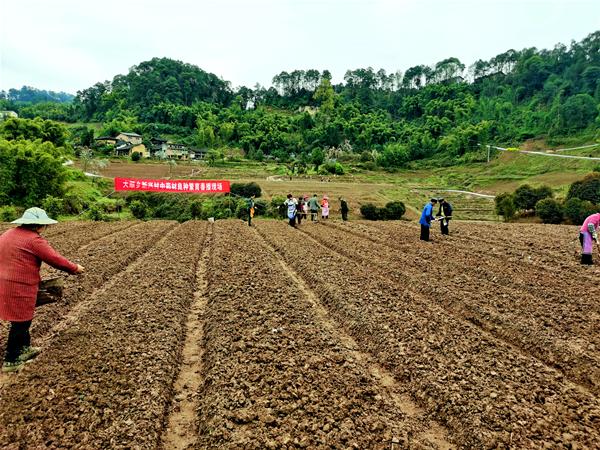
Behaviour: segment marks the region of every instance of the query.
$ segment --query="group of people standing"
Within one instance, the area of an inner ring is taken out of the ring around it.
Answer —
[[[421,227],[420,240],[426,241],[430,241],[430,229],[432,225],[432,222],[439,221],[442,235],[449,235],[449,222],[452,218],[452,212],[453,210],[451,204],[443,198],[431,198],[429,203],[426,204],[424,208],[419,222]],[[439,204],[439,208],[436,215],[434,217],[434,208]]]
[[[318,222],[319,210],[321,213],[321,218],[325,220],[329,219],[330,206],[328,196],[324,195],[320,201],[316,193],[310,198],[306,195],[296,198],[290,193],[284,203],[288,220],[290,226],[296,227],[296,225],[300,225],[303,219],[307,219],[310,213],[311,222]],[[349,209],[346,201],[341,197],[339,197],[340,203],[340,210],[344,221],[348,220],[348,213]]]

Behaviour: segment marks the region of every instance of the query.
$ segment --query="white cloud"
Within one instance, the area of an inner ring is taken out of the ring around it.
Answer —
[[[198,66],[238,85],[269,84],[274,75],[284,70],[316,68],[331,70],[336,81],[342,80],[346,70],[361,67],[385,68],[388,72],[406,69],[417,64],[431,64],[454,55],[468,66],[479,58],[488,59],[510,48],[520,49],[526,47],[550,48],[558,42],[568,44],[571,39],[579,40],[600,28],[600,3],[596,0],[322,0],[203,0],[142,0],[128,1],[106,0],[99,2],[68,0],[1,0],[0,90],[29,84],[39,88],[74,92],[126,72],[132,66],[155,56],[175,58]]]

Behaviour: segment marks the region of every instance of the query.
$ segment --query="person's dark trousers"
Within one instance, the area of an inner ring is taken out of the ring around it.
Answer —
[[[427,241],[429,241],[430,229],[430,228],[424,225],[421,225],[421,229],[420,240]]]
[[[302,215],[301,213],[297,213],[296,216],[297,224],[300,225],[302,220]]]
[[[251,221],[252,221],[252,217],[250,211],[248,213],[248,226],[252,226]]]
[[[311,210],[311,221],[313,221],[313,222],[317,220],[318,214],[318,210]]]
[[[348,213],[346,212],[342,212],[342,219],[343,221],[347,221],[348,219]]]
[[[27,321],[25,322],[11,322],[7,343],[5,358],[5,362],[16,362],[23,350],[31,344],[29,329],[31,325],[31,321]]]
[[[592,254],[586,254],[582,253],[581,256],[581,264],[586,265],[593,265],[593,263]],[[581,232],[579,235],[579,239],[582,249],[583,249],[584,240],[584,236]]]
[[[293,227],[297,226],[296,225],[295,218],[295,215],[293,218],[289,219],[289,225]]]
[[[444,235],[448,235],[449,233],[449,226],[448,228],[449,222],[445,220],[441,220],[440,222],[441,230],[441,234]]]

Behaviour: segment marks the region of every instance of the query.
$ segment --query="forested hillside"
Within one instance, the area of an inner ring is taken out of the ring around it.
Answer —
[[[113,134],[119,131],[135,131],[147,137],[165,136],[190,145],[212,148],[223,146],[242,147],[248,157],[259,160],[268,156],[282,160],[297,158],[307,161],[320,160],[330,150],[360,154],[363,161],[374,161],[385,167],[400,167],[411,161],[435,156],[442,164],[477,160],[483,157],[479,145],[491,142],[515,145],[527,139],[538,137],[556,141],[574,135],[590,140],[598,137],[600,93],[600,30],[577,42],[556,45],[551,51],[532,48],[509,50],[486,61],[478,60],[469,67],[452,56],[429,66],[421,65],[391,74],[370,68],[347,70],[343,83],[332,85],[329,71],[299,70],[274,75],[272,88],[260,86],[233,88],[230,83],[195,66],[165,58],[155,58],[132,67],[128,73],[78,92],[72,103],[20,105],[11,99],[3,100],[3,109],[17,109],[23,117],[39,117],[76,122],[103,122],[102,134]]]

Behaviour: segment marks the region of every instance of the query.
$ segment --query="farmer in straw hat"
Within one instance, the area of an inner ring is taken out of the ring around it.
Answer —
[[[26,361],[35,357],[40,352],[39,348],[31,347],[29,330],[34,314],[40,278],[40,265],[44,262],[57,269],[73,274],[83,273],[85,268],[68,260],[53,249],[40,234],[48,225],[58,223],[49,217],[44,210],[35,207],[26,210],[22,217],[12,222],[20,225],[7,231],[0,236],[0,319],[11,322],[2,372],[15,371]]]

